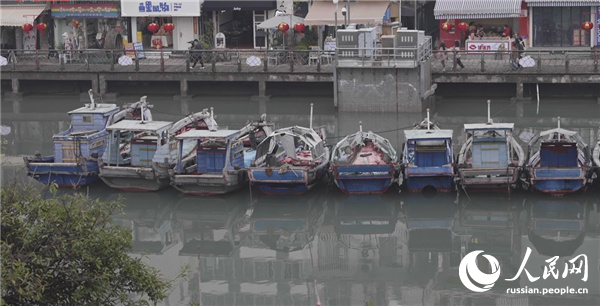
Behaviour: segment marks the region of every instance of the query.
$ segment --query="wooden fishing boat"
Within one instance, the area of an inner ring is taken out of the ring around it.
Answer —
[[[436,191],[446,192],[453,190],[454,172],[452,130],[443,130],[436,127],[429,119],[429,110],[426,110],[428,114],[424,124],[420,124],[412,130],[404,130],[405,142],[403,146],[402,165],[403,181],[406,187],[409,191],[418,192],[429,189]]]
[[[325,176],[329,162],[329,150],[319,135],[311,128],[295,126],[277,130],[270,134],[258,147],[255,159],[247,170],[249,179],[252,185],[264,193],[271,194],[301,194],[306,192],[316,184]]]
[[[189,131],[174,137],[180,142],[179,148],[183,148],[186,141],[191,142],[196,149],[194,158],[190,161],[183,152],[178,152],[177,165],[171,172],[171,185],[178,190],[186,194],[207,195],[224,194],[238,189],[246,185],[247,181],[245,161],[255,158],[257,141],[270,133],[272,124],[266,123],[266,116],[262,115],[259,121],[249,123],[240,130],[229,130]]]
[[[591,161],[588,146],[578,134],[577,132],[563,129],[560,126],[560,117],[558,117],[558,127],[553,129],[540,132],[529,141],[527,172],[530,183],[533,189],[541,192],[556,195],[562,195],[579,191],[584,190],[591,179],[592,171]]]
[[[172,126],[173,122],[137,120],[124,120],[107,127],[109,138],[106,151],[98,161],[100,174],[100,178],[110,187],[123,190],[136,191],[156,191],[169,185],[170,180],[169,176],[157,176],[152,165],[153,158],[158,147],[162,145],[168,144],[168,131]]]
[[[330,162],[330,169],[334,182],[342,192],[349,194],[376,194],[385,192],[393,183],[397,182],[397,177],[399,166],[398,159],[396,151],[388,140],[372,132],[362,132],[362,121],[359,132],[347,136],[337,143],[332,151]]]
[[[462,188],[479,191],[505,191],[509,192],[516,187],[521,170],[525,162],[525,153],[512,134],[514,127],[514,123],[494,123],[490,116],[490,102],[488,99],[488,123],[464,124],[464,130],[467,136],[464,144],[461,149],[457,159],[458,180]]]
[[[142,116],[141,106],[145,101],[145,96],[138,102],[126,104],[122,110],[115,104],[95,103],[92,90],[87,91],[91,102],[83,107],[67,112],[72,121],[69,129],[53,136],[54,152],[52,156],[42,156],[39,152],[32,156],[26,156],[24,160],[28,175],[45,184],[55,183],[61,187],[72,187],[88,185],[99,180],[98,176],[99,172],[97,158],[104,153],[108,137],[107,127],[111,124],[127,118],[134,118]],[[151,119],[151,114],[146,112],[147,119]]]

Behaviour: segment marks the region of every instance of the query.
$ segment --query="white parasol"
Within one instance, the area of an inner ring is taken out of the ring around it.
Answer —
[[[119,56],[118,63],[123,66],[127,66],[133,64],[133,61],[131,57],[124,55],[120,57]]]
[[[8,63],[7,59],[5,57],[1,56],[0,57],[0,66],[6,66]]]
[[[259,66],[261,65],[261,61],[259,57],[255,56],[251,56],[246,59],[246,64],[250,66]]]
[[[290,26],[290,30],[292,30],[295,24],[298,23],[304,23],[304,18],[298,17],[299,16],[282,15],[278,15],[268,19],[257,25],[257,28],[262,29],[276,29],[280,23],[286,23]]]
[[[535,60],[529,56],[525,56],[519,60],[519,64],[523,67],[534,67],[535,65]]]

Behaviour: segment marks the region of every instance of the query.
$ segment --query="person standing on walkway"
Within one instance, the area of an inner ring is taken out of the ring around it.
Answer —
[[[516,70],[520,68],[521,67],[519,63],[520,53],[520,43],[519,45],[518,41],[513,41],[512,44],[512,48],[510,58],[511,66],[512,70]]]
[[[438,59],[439,59],[441,63],[443,68],[442,71],[445,71],[446,67],[446,64],[445,64],[447,57],[447,49],[444,41],[442,41],[440,45],[439,51],[438,54]]]
[[[192,66],[189,67],[193,70],[198,62],[199,62],[201,66],[202,70],[204,67],[204,63],[202,57],[202,53],[201,51],[203,48],[202,44],[197,40],[199,39],[195,39],[192,48],[192,50],[190,51],[192,59]]]
[[[455,40],[454,45],[451,49],[454,55],[455,62],[462,68],[460,69],[464,69],[465,67],[462,62],[461,60],[460,47],[460,42],[457,40]]]

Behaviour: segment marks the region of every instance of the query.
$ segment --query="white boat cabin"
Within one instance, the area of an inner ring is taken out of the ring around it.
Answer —
[[[514,127],[514,123],[497,123],[493,124],[464,124],[465,131],[472,139],[472,156],[471,164],[473,168],[500,168],[507,167],[511,161],[508,142],[508,138],[512,136],[512,132]]]

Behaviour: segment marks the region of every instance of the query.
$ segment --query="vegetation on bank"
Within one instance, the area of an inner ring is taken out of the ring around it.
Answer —
[[[154,304],[166,298],[173,281],[166,279],[154,268],[142,262],[142,258],[133,258],[126,254],[132,250],[131,230],[114,225],[112,220],[115,214],[123,213],[121,202],[103,202],[78,194],[58,195],[55,185],[42,192],[36,188],[12,184],[1,187],[1,249],[2,305],[143,305]]]

